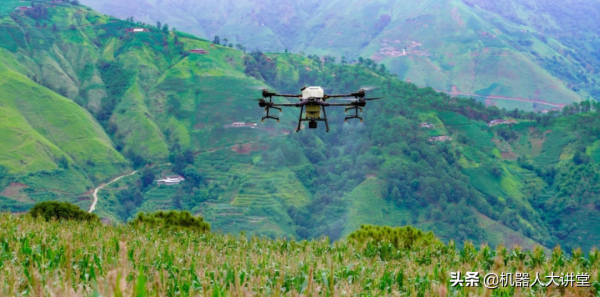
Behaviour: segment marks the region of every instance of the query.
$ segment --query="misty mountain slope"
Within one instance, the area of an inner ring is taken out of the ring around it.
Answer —
[[[303,51],[310,54],[330,55],[355,59],[359,56],[381,62],[402,79],[458,95],[476,96],[500,107],[539,110],[555,109],[595,94],[597,74],[594,67],[583,62],[583,58],[594,57],[594,42],[599,39],[594,30],[579,26],[577,30],[589,37],[592,43],[564,36],[564,32],[574,32],[571,23],[574,19],[581,19],[582,23],[593,24],[593,14],[598,5],[588,4],[591,14],[578,10],[584,6],[562,4],[554,6],[533,1],[522,4],[510,0],[491,4],[484,1],[440,1],[434,0],[418,2],[396,1],[377,1],[366,3],[359,1],[316,1],[305,4],[293,1],[279,2],[259,1],[211,2],[165,2],[147,1],[139,6],[110,0],[88,0],[84,2],[106,13],[124,18],[130,16],[143,21],[153,23],[157,20],[168,23],[182,30],[198,34],[211,40],[214,35],[229,39],[226,43],[240,44],[250,49]],[[547,28],[543,25],[546,20],[554,26]],[[186,16],[194,16],[190,21]]]

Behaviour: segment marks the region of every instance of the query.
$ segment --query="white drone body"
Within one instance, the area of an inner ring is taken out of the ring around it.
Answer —
[[[315,86],[310,86],[312,87],[308,87],[302,90],[302,99],[315,98],[323,98],[324,96],[324,91],[321,87]]]

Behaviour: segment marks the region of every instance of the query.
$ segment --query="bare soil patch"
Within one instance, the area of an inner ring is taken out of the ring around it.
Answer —
[[[252,143],[245,143],[247,144],[233,146],[232,150],[239,154],[249,154],[254,151],[264,150],[264,148]]]

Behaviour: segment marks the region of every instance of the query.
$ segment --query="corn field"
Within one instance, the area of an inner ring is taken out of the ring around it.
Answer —
[[[124,225],[106,226],[95,223],[51,222],[33,219],[27,215],[17,216],[3,213],[0,217],[0,296],[276,296],[597,296],[600,285],[600,254],[597,249],[585,254],[578,249],[568,256],[558,248],[548,253],[539,247],[530,252],[498,246],[494,249],[485,246],[475,247],[467,242],[460,250],[451,242],[410,249],[397,249],[390,244],[357,243],[346,241],[330,243],[327,239],[311,241],[278,240],[240,235],[171,231]],[[481,279],[487,272],[506,273],[527,272],[532,274],[589,273],[590,287],[566,286],[502,287],[493,290],[485,288],[481,282],[477,287],[452,286],[451,273],[480,272]]]

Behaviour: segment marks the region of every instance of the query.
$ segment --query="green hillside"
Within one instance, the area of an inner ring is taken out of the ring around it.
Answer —
[[[489,107],[474,99],[460,99],[400,80],[389,69],[370,62],[349,65],[314,55],[305,56],[288,53],[243,52],[161,26],[150,26],[111,18],[79,5],[38,1],[33,9],[4,15],[0,20],[0,94],[2,149],[0,153],[0,204],[3,210],[24,211],[37,201],[67,200],[89,209],[94,188],[119,176],[125,176],[99,190],[95,213],[113,222],[130,220],[139,212],[182,208],[204,216],[215,230],[233,233],[241,231],[273,237],[316,238],[325,235],[337,240],[363,224],[410,225],[433,231],[445,241],[454,240],[531,248],[535,245],[592,248],[600,234],[597,221],[600,202],[597,188],[600,122],[595,121],[599,105],[586,101],[568,106],[559,112],[537,113]],[[251,99],[261,94],[254,88],[264,86],[291,94],[304,85],[321,85],[333,93],[354,91],[363,86],[379,86],[370,95],[387,98],[369,103],[364,112],[365,123],[343,122],[343,109],[328,109],[332,131],[326,134],[323,128],[292,133],[297,120],[297,108],[283,110],[280,123],[268,122],[241,128],[227,127],[233,122],[257,123],[263,112]],[[156,185],[156,180],[172,173],[183,175],[187,180],[176,186]],[[508,122],[488,127],[489,120],[504,119]],[[209,53],[196,55],[189,50],[202,48]],[[439,136],[449,136],[444,142],[429,139]],[[423,123],[435,124],[431,129],[419,127]],[[131,32],[131,28],[145,28],[145,32]]]
[[[84,0],[83,3],[110,15],[138,20],[153,24],[160,21],[211,40],[218,35],[222,44],[245,47],[249,50],[304,52],[308,54],[331,55],[339,60],[354,61],[363,58],[382,63],[395,74],[420,86],[430,86],[439,91],[450,92],[455,96],[476,96],[488,100],[487,104],[509,109],[544,110],[559,108],[567,104],[592,97],[598,99],[598,44],[600,36],[596,28],[600,7],[597,2],[565,1],[558,3],[542,3],[538,1],[434,0],[416,2],[403,0],[366,2],[357,0],[347,1],[236,1],[236,5],[223,5],[219,2],[193,1],[168,2],[155,0],[128,2],[112,0]]]

